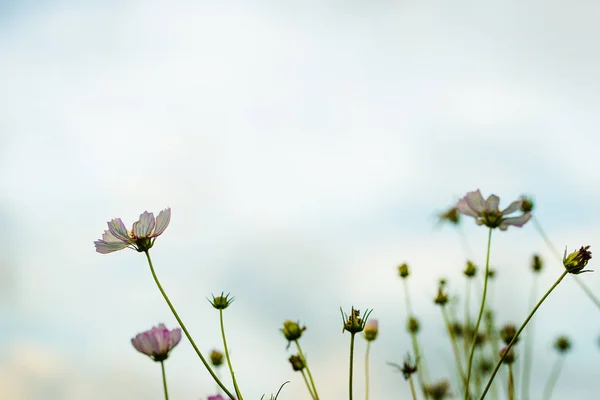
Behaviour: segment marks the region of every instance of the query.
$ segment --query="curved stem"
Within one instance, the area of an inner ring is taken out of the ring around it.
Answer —
[[[319,399],[312,375],[308,366],[308,364],[305,357],[298,340],[295,340],[295,341],[299,354],[302,358],[304,362],[305,368],[309,377],[312,388],[312,393],[314,393],[314,396],[315,400]]]
[[[462,366],[461,359],[460,351],[457,343],[456,338],[448,317],[445,305],[441,306],[442,313],[447,330],[450,337],[453,350],[457,366],[458,371],[461,377],[462,383],[465,387],[465,391],[467,390],[466,386],[466,378],[465,373]]]
[[[369,398],[369,358],[371,341],[367,341],[367,344],[365,356],[365,399],[368,400]]]
[[[478,317],[471,341],[471,347],[467,370],[467,377],[466,386],[467,390],[465,390],[464,400],[468,400],[469,392],[469,386],[471,374],[473,358],[475,351],[476,343],[476,339],[485,306],[485,302],[486,298],[489,268],[490,250],[491,244],[492,228],[489,229],[488,238],[486,260],[486,264],[484,276],[484,286],[481,304]]]
[[[355,333],[351,333],[350,348],[350,356],[349,377],[349,400],[352,400],[353,396],[353,361],[354,343]]]
[[[164,365],[164,361],[160,361],[162,374],[163,385],[165,397],[165,400],[168,400],[169,398],[168,394],[166,378]]]
[[[559,356],[555,362],[552,369],[547,382],[544,388],[543,393],[542,400],[551,400],[552,393],[559,375],[561,371],[563,363],[563,357]]]
[[[239,389],[235,376],[230,358],[225,334],[223,318],[223,309],[219,309],[220,317],[220,324],[224,349],[227,361],[234,386],[234,387],[238,400],[244,400]]]
[[[534,321],[532,321],[528,333],[525,338],[523,360],[522,372],[521,395],[521,399],[527,399],[530,397],[529,388],[529,383],[532,365],[532,350],[534,330]],[[533,280],[530,295],[529,308],[533,308],[537,294],[538,272],[534,272]]]
[[[562,263],[562,257],[543,229],[542,229],[541,225],[535,216],[532,216],[531,220],[532,220],[536,229],[546,244],[558,260]],[[582,282],[578,276],[574,276],[575,281],[586,294],[593,303],[600,309],[600,301],[588,287]]]
[[[512,347],[522,331],[533,316],[537,310],[549,295],[563,279],[567,275],[568,271],[565,270],[557,280],[539,301],[523,323],[518,330],[511,341],[506,348],[503,355],[497,364],[491,375],[485,388],[479,400],[483,400],[489,389],[493,380],[499,369],[506,355]]]
[[[148,251],[145,251],[152,275],[158,288],[166,302],[189,341],[204,365],[212,377],[215,381],[231,399],[235,398],[232,393],[228,390],[218,378],[206,360],[193,340],[187,329],[180,318],[159,281],[154,269],[150,256]]]

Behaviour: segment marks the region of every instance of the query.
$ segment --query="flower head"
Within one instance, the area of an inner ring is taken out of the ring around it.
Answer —
[[[298,355],[293,355],[288,358],[290,359],[288,359],[291,364],[294,371],[302,371],[306,366],[304,360],[300,354],[296,354]]]
[[[102,238],[94,242],[97,253],[106,254],[126,248],[130,248],[142,252],[149,250],[153,245],[156,238],[162,234],[169,224],[172,210],[168,208],[161,211],[155,219],[153,214],[146,211],[140,215],[139,220],[133,224],[132,229],[128,231],[120,218],[116,218],[108,222],[108,229],[103,233]]]
[[[565,249],[563,260],[563,264],[567,271],[568,272],[574,274],[579,274],[585,272],[589,272],[592,270],[583,270],[587,264],[590,259],[592,258],[591,253],[589,250],[590,246],[582,247],[578,250],[571,253],[567,256],[567,249]]]
[[[365,326],[363,333],[364,337],[367,341],[371,341],[375,340],[378,334],[378,320],[376,319],[369,319]]]
[[[517,330],[515,325],[511,324],[508,324],[504,325],[500,332],[501,339],[503,340],[506,345],[510,344],[514,337],[515,337]],[[513,344],[517,343],[519,338],[518,337],[515,339]]]
[[[408,380],[413,373],[417,372],[417,367],[416,363],[413,364],[411,360],[410,354],[407,354],[404,359],[403,365],[399,365],[395,363],[389,362],[387,363],[390,365],[394,367],[400,371],[403,375],[406,380]]]
[[[514,350],[511,346],[507,353],[507,347],[509,346],[506,346],[501,349],[499,353],[500,357],[504,357],[503,362],[503,363],[508,364],[513,364],[516,358],[515,355]]]
[[[450,396],[449,387],[450,389],[449,382],[445,380],[434,383],[436,384],[425,385],[424,389],[425,393],[435,400],[440,400]]]
[[[167,359],[170,351],[178,344],[181,338],[181,328],[176,328],[170,331],[166,328],[164,324],[159,324],[157,327],[153,327],[151,330],[140,333],[130,340],[135,349],[144,354],[150,357],[155,361],[163,361]]]
[[[438,216],[440,224],[441,223],[447,222],[453,225],[458,225],[460,222],[460,215],[456,206],[449,208],[446,212],[440,213]]]
[[[209,355],[211,362],[213,366],[218,367],[222,365],[223,363],[223,353],[215,349],[213,349]]]
[[[465,269],[463,272],[463,273],[467,278],[471,278],[475,276],[477,269],[476,265],[472,262],[471,261],[467,261]]]
[[[407,263],[404,263],[399,266],[398,267],[398,272],[400,277],[404,279],[408,277],[410,273],[409,267]]]
[[[234,298],[229,298],[229,293],[226,295],[222,292],[220,296],[214,297],[216,296],[212,295],[213,299],[212,301],[208,300],[214,308],[220,310],[226,309],[234,300]]]
[[[289,342],[297,340],[301,337],[302,333],[306,330],[306,326],[302,327],[300,326],[299,322],[294,322],[290,320],[286,320],[283,325],[282,331],[285,337]]]
[[[347,331],[353,334],[363,331],[369,316],[372,310],[368,310],[365,313],[363,318],[360,318],[360,311],[355,309],[352,307],[350,315],[345,315],[341,308],[340,309],[344,325],[342,332]]]
[[[485,225],[490,228],[498,228],[504,231],[511,225],[521,227],[531,218],[530,212],[526,212],[517,217],[508,217],[506,216],[520,210],[523,199],[512,202],[507,208],[502,211],[499,210],[499,197],[495,195],[490,195],[485,201],[479,190],[471,192],[468,192],[457,204],[458,211],[466,215],[474,217],[478,225]]]
[[[554,346],[557,351],[562,354],[563,354],[569,351],[571,347],[571,343],[569,339],[565,336],[561,336],[556,339]]]

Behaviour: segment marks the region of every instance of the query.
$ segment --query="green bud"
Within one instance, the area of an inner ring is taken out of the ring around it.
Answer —
[[[400,277],[404,279],[408,277],[410,273],[409,269],[408,264],[404,263],[399,266],[398,265],[398,270]]]
[[[416,318],[412,317],[409,317],[408,320],[407,324],[407,328],[410,333],[418,333],[420,326],[419,322]]]
[[[293,355],[289,357],[289,361],[291,364],[294,371],[302,371],[306,366],[304,361],[302,357],[298,354],[297,355]]]
[[[210,354],[210,359],[213,366],[217,367],[223,364],[223,353],[217,350],[212,350]]]
[[[298,340],[306,329],[306,327],[300,327],[299,322],[294,322],[290,320],[286,320],[282,329],[281,330],[288,341],[293,341]]]
[[[511,324],[507,324],[501,329],[500,334],[500,335],[505,344],[507,344],[507,345],[512,341],[516,334],[517,329],[516,329],[515,325]],[[518,338],[514,341],[513,345],[517,343],[518,342]]]
[[[360,311],[355,309],[352,307],[350,316],[345,315],[340,306],[340,311],[342,316],[343,322],[343,328],[342,332],[347,331],[353,334],[358,333],[363,331],[368,318],[372,310],[367,310],[364,316],[364,318],[360,318]]]
[[[591,270],[583,270],[587,264],[590,259],[592,258],[591,253],[589,250],[590,246],[581,247],[578,251],[573,252],[567,256],[567,249],[565,249],[563,260],[563,264],[568,273],[577,274],[590,271]]]
[[[542,270],[543,266],[543,261],[539,255],[540,254],[534,254],[532,258],[532,263],[531,265],[533,272],[539,272]]]
[[[213,300],[209,301],[215,309],[221,310],[225,309],[233,302],[234,298],[228,299],[229,293],[225,296],[222,291],[221,295],[216,297],[213,294]]]
[[[559,337],[558,337],[554,345],[555,348],[559,353],[563,354],[570,350],[571,346],[570,340],[566,337],[565,336],[561,336]]]
[[[512,364],[515,360],[515,355],[512,346],[506,355],[503,361],[503,363],[508,364]],[[499,352],[500,357],[503,357],[506,352],[506,347],[505,347],[501,349],[500,354]]]
[[[470,278],[474,276],[475,276],[477,268],[475,264],[473,262],[469,261],[467,261],[467,264],[465,270],[463,271],[464,275]]]

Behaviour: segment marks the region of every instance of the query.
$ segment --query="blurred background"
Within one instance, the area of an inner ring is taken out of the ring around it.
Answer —
[[[343,334],[339,307],[374,308],[372,316],[380,321],[380,333],[371,350],[371,399],[409,398],[408,383],[386,361],[401,363],[410,347],[402,283],[395,268],[404,261],[412,268],[409,285],[431,379],[454,379],[452,353],[439,308],[433,304],[439,278],[446,277],[453,293],[463,295],[465,259],[484,265],[487,230],[464,218],[462,225],[470,249],[463,248],[456,228],[438,225],[436,217],[471,189],[501,196],[501,209],[525,192],[536,200],[535,214],[561,252],[588,244],[596,254],[600,229],[600,135],[600,56],[598,48],[600,5],[590,2],[529,1],[456,2],[295,0],[285,1],[119,1],[5,0],[0,2],[0,328],[0,394],[7,400],[102,399],[163,399],[159,366],[134,350],[130,338],[162,321],[170,328],[177,324],[155,286],[143,255],[127,250],[107,255],[96,254],[93,244],[113,217],[121,217],[129,228],[142,212],[172,207],[172,222],[151,251],[158,276],[203,352],[221,347],[217,313],[205,299],[212,294],[231,292],[236,301],[224,312],[229,345],[240,387],[248,399],[276,392],[282,382],[290,380],[279,399],[301,400],[309,397],[300,375],[292,371],[281,328],[287,318],[308,326],[301,341],[322,399],[346,399],[349,335]],[[560,333],[574,342],[555,390],[554,398],[596,399],[599,357],[600,312],[568,276],[536,314],[531,399],[538,399],[556,355],[551,345]],[[563,270],[530,223],[492,236],[491,265],[498,271],[491,301],[500,322],[520,324],[528,312],[532,253],[539,252],[546,261],[538,291],[546,290]],[[204,399],[217,389],[185,338],[165,363],[172,399]],[[358,340],[354,395],[362,397],[364,340]],[[592,272],[580,276],[598,295],[600,275]]]

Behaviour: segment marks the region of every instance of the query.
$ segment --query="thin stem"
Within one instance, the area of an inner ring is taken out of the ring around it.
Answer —
[[[466,387],[469,388],[472,366],[473,357],[475,352],[476,343],[476,339],[485,306],[485,303],[487,291],[488,276],[489,268],[490,250],[491,244],[492,228],[489,229],[487,246],[486,263],[484,277],[484,286],[481,304],[479,313],[478,317],[471,342],[471,347],[467,370],[467,376]],[[468,400],[469,391],[465,390],[464,400]]]
[[[232,379],[237,397],[240,400],[244,400],[238,386],[230,359],[225,333],[223,317],[223,309],[219,309],[220,319],[220,324],[224,349],[227,361]]]
[[[407,313],[409,317],[413,316],[412,306],[411,303],[408,288],[407,278],[403,278],[405,279],[402,279],[404,288],[405,300],[406,307],[407,309]]]
[[[302,358],[312,387],[312,393],[314,393],[314,400],[318,400],[319,398],[315,384],[307,362],[305,357],[298,340],[295,340],[295,341],[299,354]]]
[[[557,280],[539,301],[523,323],[518,330],[511,341],[506,348],[501,358],[498,362],[490,377],[486,386],[479,400],[483,400],[488,390],[506,355],[512,347],[515,342],[518,338],[520,334],[534,314],[544,301],[549,295],[563,279],[567,275],[568,271],[565,270]]]
[[[564,358],[560,355],[556,360],[554,364],[550,374],[547,382],[544,388],[543,393],[542,400],[550,400],[557,380],[562,368]]]
[[[314,395],[311,387],[307,379],[306,375],[304,371],[304,369],[301,370],[301,371],[303,379],[308,389],[312,399],[316,399],[315,395]]]
[[[469,337],[468,333],[471,329],[470,322],[470,298],[471,278],[467,276],[466,280],[466,284],[465,307],[464,328],[463,329],[464,333],[463,338],[464,350],[465,356],[469,354],[468,352],[469,346]]]
[[[512,364],[508,364],[508,400],[515,400],[514,393],[515,395],[513,373],[512,367]]]
[[[216,375],[204,357],[195,343],[187,329],[180,318],[159,281],[154,269],[150,256],[148,251],[145,251],[152,275],[159,290],[163,296],[166,302],[173,314],[189,341],[204,365],[212,377],[215,381],[231,399],[234,399],[234,395],[226,388]]]
[[[461,378],[463,386],[467,384],[466,383],[466,377],[462,365],[460,352],[456,338],[448,317],[445,305],[442,305],[441,308],[444,321],[446,325],[448,333],[450,337],[455,359],[456,360],[457,368]],[[466,386],[465,387],[465,391],[468,390]]]
[[[542,238],[546,244],[558,260],[562,263],[562,256],[551,241],[542,228],[538,220],[534,215],[531,219],[533,222],[535,227]],[[586,294],[593,303],[600,309],[600,301],[588,287],[584,283],[578,276],[574,276],[575,281]]]
[[[162,374],[163,385],[165,397],[165,400],[167,400],[169,399],[167,387],[166,377],[164,365],[164,361],[160,361]]]
[[[521,396],[522,399],[529,399],[530,395],[529,386],[532,364],[532,350],[534,331],[535,325],[532,319],[528,333],[525,337],[522,371]],[[537,297],[538,273],[534,272],[530,295],[529,308],[533,307],[535,303],[535,298]]]
[[[457,230],[459,234],[461,245],[465,254],[465,258],[469,259],[470,258],[470,254],[472,254],[472,251],[468,243],[468,241],[465,233],[461,226],[462,225],[457,225]]]
[[[350,348],[350,356],[349,377],[349,400],[352,400],[353,396],[353,361],[354,345],[354,341],[355,333],[351,333]]]
[[[365,399],[368,400],[369,398],[369,358],[371,341],[367,341],[367,343],[365,355]]]
[[[409,376],[409,383],[413,400],[417,400],[417,398],[415,390],[414,383],[412,377],[413,376]]]
[[[425,390],[425,383],[423,367],[423,362],[418,343],[417,337],[415,332],[411,332],[411,336],[413,348],[413,351],[415,355],[417,367],[417,376],[418,382],[426,398],[429,398]]]

